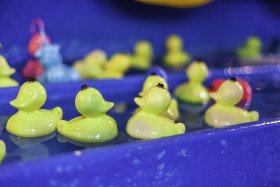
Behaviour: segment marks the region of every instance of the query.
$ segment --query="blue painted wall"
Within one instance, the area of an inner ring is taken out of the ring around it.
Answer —
[[[233,51],[237,46],[241,45],[249,34],[258,34],[264,42],[266,47],[269,46],[272,37],[280,35],[280,13],[279,9],[280,5],[277,1],[256,0],[256,1],[217,0],[203,7],[192,9],[176,9],[163,7],[151,6],[128,0],[117,1],[111,0],[29,0],[22,1],[14,0],[0,0],[0,40],[3,44],[5,48],[5,52],[11,64],[22,61],[28,57],[27,49],[27,45],[31,35],[29,28],[32,20],[36,17],[40,17],[44,20],[47,33],[53,41],[60,44],[62,53],[66,61],[71,61],[81,57],[94,48],[102,48],[107,51],[110,55],[115,52],[132,51],[135,42],[141,39],[148,39],[153,43],[156,55],[159,56],[165,52],[164,44],[166,36],[172,33],[179,33],[185,40],[185,47],[189,52],[195,56],[203,56],[206,54],[214,54],[220,51]]]

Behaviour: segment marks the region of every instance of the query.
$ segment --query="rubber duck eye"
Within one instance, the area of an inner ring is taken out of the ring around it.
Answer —
[[[81,88],[82,91],[88,88],[86,84],[84,85],[82,85]]]
[[[151,72],[153,73],[149,74],[153,76],[157,75],[155,72]]]
[[[231,77],[230,80],[232,81],[236,81],[236,77]]]
[[[31,77],[29,79],[28,77],[28,82],[35,82],[35,78]]]
[[[160,83],[158,83],[157,87],[162,88],[164,88],[164,84]]]
[[[203,62],[201,58],[197,58],[196,61],[198,63],[202,63]]]

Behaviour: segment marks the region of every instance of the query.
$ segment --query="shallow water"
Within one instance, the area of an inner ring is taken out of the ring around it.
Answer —
[[[99,144],[89,144],[76,142],[68,139],[56,132],[50,134],[43,137],[35,138],[21,138],[10,134],[3,128],[10,116],[17,111],[7,104],[0,107],[5,109],[0,111],[5,114],[0,115],[0,137],[6,144],[7,150],[7,154],[2,164],[18,161],[26,161],[41,158],[49,157],[57,154],[76,151],[78,155],[80,150],[108,146],[136,141],[135,139],[128,136],[125,131],[126,122],[131,116],[137,106],[133,103],[125,103],[120,102],[115,104],[114,108],[107,114],[111,116],[116,120],[119,130],[119,136],[110,142]],[[280,95],[278,90],[262,90],[260,91],[254,91],[254,95],[249,110],[257,110],[260,114],[260,119],[274,118],[280,116]],[[186,132],[201,130],[209,127],[203,123],[203,114],[208,106],[194,105],[179,103],[180,113],[181,114],[178,122],[183,122],[186,126]],[[49,109],[59,105],[63,110],[64,114],[62,119],[69,120],[80,115],[76,110],[73,97],[72,99],[48,100],[44,108]]]

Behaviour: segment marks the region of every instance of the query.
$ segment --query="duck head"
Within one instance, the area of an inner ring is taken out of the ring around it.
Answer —
[[[18,95],[16,99],[10,102],[11,105],[16,108],[20,110],[27,111],[33,111],[39,109],[45,103],[47,96],[45,88],[38,82],[34,79],[30,79],[22,85],[19,91]]]
[[[160,83],[164,85],[164,88],[168,90],[168,85],[165,79],[160,76],[159,76],[155,73],[150,73],[152,74],[148,77],[147,78],[144,83],[142,90],[138,95],[142,97],[149,88],[150,90],[150,88],[158,85],[158,83]]]
[[[170,94],[167,89],[165,89],[163,84],[159,83],[157,84],[159,85],[150,88],[150,89],[147,90],[143,96],[144,97],[138,97],[134,98],[135,103],[140,107],[142,111],[144,111],[148,113],[159,115],[163,113],[169,106],[171,102],[171,98]]]
[[[224,81],[216,92],[209,93],[210,97],[216,101],[216,103],[220,103],[218,104],[233,106],[237,104],[242,99],[243,95],[243,89],[240,83],[234,77],[230,79],[225,81]]]
[[[100,92],[96,89],[89,87],[86,86],[88,85],[83,85],[81,88],[75,99],[75,105],[78,112],[84,116],[88,116],[88,117],[97,115],[104,114],[111,109],[114,105],[114,103],[105,101],[103,97]]]
[[[118,53],[111,57],[110,61],[106,64],[105,65],[106,69],[109,70],[120,72],[125,72],[129,69],[130,65],[130,60],[131,62],[130,56],[127,54]]]
[[[139,55],[147,57],[152,57],[153,53],[152,51],[152,47],[150,43],[147,41],[141,41],[136,44],[134,49],[136,54]]]
[[[186,70],[186,73],[188,77],[190,82],[195,82],[200,83],[204,81],[207,77],[209,72],[208,73],[208,68],[206,64],[204,62],[200,61],[193,61]]]
[[[91,52],[85,57],[83,61],[87,64],[90,65],[92,65],[103,66],[107,60],[107,58],[106,53],[102,50],[98,49],[96,50],[95,50]]]
[[[260,40],[257,36],[252,36],[248,38],[247,41],[246,46],[251,49],[261,49],[262,44]]]
[[[172,51],[173,50],[181,50],[183,46],[183,42],[181,37],[177,35],[170,35],[167,40],[166,43],[166,45],[167,49]]]
[[[5,58],[1,55],[0,56],[0,77],[8,77],[14,74],[15,73],[15,69],[10,67],[7,62]]]

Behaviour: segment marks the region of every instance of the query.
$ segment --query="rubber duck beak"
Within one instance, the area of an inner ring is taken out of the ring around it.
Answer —
[[[7,72],[7,74],[11,75],[15,73],[16,69],[15,71],[15,68],[10,68]]]
[[[114,104],[113,102],[108,102],[106,100],[103,106],[103,111],[106,112],[107,112],[113,108]]]
[[[137,97],[135,98],[134,99],[135,103],[139,106],[141,106],[139,107],[143,106],[143,102],[142,98]]]
[[[16,70],[14,69],[16,68],[8,68],[6,71],[2,72],[2,75],[6,76],[10,76],[14,74]]]
[[[14,107],[14,108],[21,109],[25,108],[25,107],[27,103],[28,102],[24,102],[23,99],[22,99],[18,97],[16,99],[10,102],[10,105]]]
[[[209,93],[210,98],[211,98],[216,101],[219,99],[218,93],[216,92],[211,92],[213,93]]]

